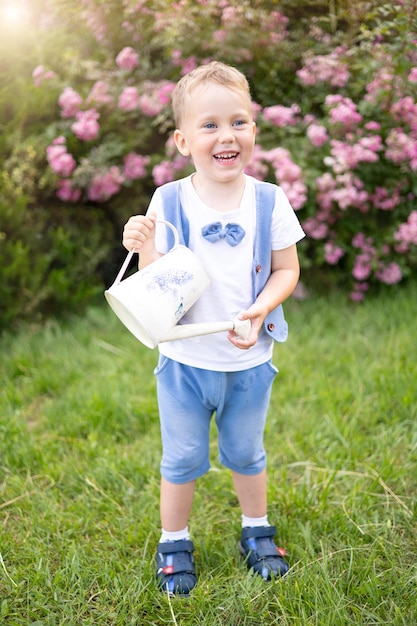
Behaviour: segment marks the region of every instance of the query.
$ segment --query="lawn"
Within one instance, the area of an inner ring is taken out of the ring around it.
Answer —
[[[229,474],[217,462],[216,431],[212,431],[212,470],[199,481],[190,527],[196,549],[199,584],[189,599],[169,598],[157,591],[154,581],[154,554],[160,531],[158,506],[160,443],[153,371],[158,355],[134,340],[104,303],[90,308],[86,315],[64,321],[50,321],[44,327],[30,326],[0,339],[1,354],[0,437],[0,623],[4,625],[221,626],[320,625],[335,626],[387,624],[410,626],[417,623],[417,339],[417,286],[410,284],[401,290],[394,287],[361,305],[351,304],[339,293],[286,303],[291,335],[287,343],[276,347],[274,361],[280,371],[274,386],[266,437],[269,473],[269,518],[278,528],[278,543],[286,548],[291,568],[286,578],[268,584],[248,574],[237,547],[241,516]]]

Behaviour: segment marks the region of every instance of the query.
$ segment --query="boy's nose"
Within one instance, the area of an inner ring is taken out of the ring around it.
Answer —
[[[224,128],[220,129],[219,137],[219,141],[222,143],[230,143],[234,141],[234,135],[231,129],[229,128]]]

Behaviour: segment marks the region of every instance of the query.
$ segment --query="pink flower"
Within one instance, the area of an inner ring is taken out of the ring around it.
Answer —
[[[39,65],[33,70],[32,74],[32,78],[33,76],[35,86],[41,86],[42,82],[46,80],[50,80],[56,77],[56,76],[55,72],[51,71],[46,71],[43,65]]]
[[[161,104],[168,105],[171,101],[171,95],[175,87],[175,83],[168,81],[163,81],[157,90],[157,97]]]
[[[167,156],[171,158],[174,158],[177,153],[177,149],[174,138],[174,133],[172,133],[168,138],[165,144],[165,151]]]
[[[302,208],[305,204],[307,200],[307,188],[305,184],[301,181],[297,180],[290,182],[286,180],[279,179],[280,172],[277,173],[277,180],[280,180],[280,185],[283,189],[293,209],[296,211]]]
[[[251,103],[252,112],[254,120],[256,120],[258,116],[261,112],[262,110],[262,106],[259,104],[253,101]]]
[[[328,264],[333,265],[337,264],[339,260],[343,257],[345,253],[343,249],[337,246],[332,242],[326,242],[325,247],[324,245],[325,258]]]
[[[155,185],[159,187],[160,186],[166,183],[174,180],[174,166],[172,161],[164,160],[158,164],[153,167],[152,174]]]
[[[356,282],[354,285],[354,290],[351,292],[350,297],[352,301],[360,302],[363,301],[365,293],[368,291],[370,286],[368,282]]]
[[[67,152],[67,148],[65,144],[65,138],[61,136],[53,140],[53,144],[47,147],[47,160],[52,170],[58,175],[64,177],[70,176],[76,166],[75,158],[71,154]]]
[[[93,86],[85,102],[94,103],[98,105],[103,104],[110,104],[113,100],[112,96],[109,95],[109,85],[104,81],[97,81]]]
[[[355,144],[351,145],[345,142],[336,140],[331,140],[331,157],[325,157],[325,164],[330,166],[336,174],[342,174],[354,169],[362,162],[377,162],[379,158],[376,152],[382,149],[382,141],[380,136],[374,136],[372,137],[363,137]]]
[[[183,58],[181,53],[181,58],[180,56],[177,60],[177,65],[180,65],[181,69],[181,75],[184,75],[188,73],[197,67],[198,64],[195,56],[194,55],[190,57],[186,58]]]
[[[307,188],[302,179],[302,171],[300,167],[292,161],[290,153],[286,150],[282,148],[276,148],[262,153],[263,159],[270,163],[275,172],[276,181],[281,185],[288,197],[290,202],[295,210],[300,209],[305,204],[307,197]]]
[[[149,81],[145,81],[143,85],[143,95],[137,97],[137,103],[135,97],[136,108],[139,108],[144,115],[151,117],[155,117],[170,103],[172,91],[175,87],[175,83],[163,80],[158,82]]]
[[[370,196],[370,200],[375,207],[382,210],[392,210],[399,205],[401,201],[401,197],[400,190],[397,186],[391,193],[387,189],[383,187],[376,187],[374,194]]]
[[[365,129],[372,132],[372,131],[379,132],[381,128],[381,124],[379,122],[373,121],[371,121],[365,124]]]
[[[55,158],[48,159],[52,170],[57,174],[64,177],[69,177],[75,168],[76,166],[76,162],[74,158],[70,153],[64,153],[59,156]]]
[[[342,124],[345,128],[350,130],[362,121],[362,115],[357,112],[355,103],[349,98],[338,98],[338,102],[334,96],[326,96],[325,103],[330,109],[329,113],[330,123],[337,124]]]
[[[63,201],[72,202],[76,202],[80,199],[81,195],[81,190],[77,188],[73,188],[71,181],[67,179],[66,180],[60,179],[62,180],[58,180],[57,187],[57,191],[56,193],[57,197]]]
[[[325,173],[316,179],[317,196],[317,200],[320,207],[324,212],[330,210],[333,204],[333,194],[336,187],[336,181],[330,173]]]
[[[390,108],[390,113],[392,114],[393,118],[397,120],[401,123],[408,124],[414,134],[414,138],[416,137],[415,133],[417,133],[417,105],[412,97],[408,96],[396,101]]]
[[[359,232],[352,239],[352,246],[360,249],[370,257],[374,255],[376,251],[373,243],[373,239],[370,237],[366,237],[365,233]]]
[[[374,73],[375,79],[367,84],[366,87],[367,94],[364,99],[371,102],[376,102],[380,94],[387,94],[391,93],[393,89],[394,75],[388,71],[384,68],[381,68]]]
[[[178,154],[174,157],[173,162],[173,166],[174,172],[179,172],[181,171],[190,164],[191,160],[189,157]]]
[[[116,64],[122,69],[131,71],[138,66],[139,62],[139,56],[137,52],[130,47],[124,47],[118,54],[116,58]]]
[[[74,90],[70,87],[66,87],[61,94],[58,100],[58,103],[62,110],[62,117],[67,118],[74,117],[79,110],[83,102],[83,100],[79,94]]]
[[[77,138],[83,141],[90,141],[95,139],[98,135],[100,127],[97,120],[99,119],[100,115],[94,108],[86,111],[79,111],[76,115],[77,121],[72,124],[71,128]]]
[[[263,108],[263,115],[265,119],[270,121],[273,124],[279,127],[283,128],[287,126],[293,126],[297,124],[296,116],[300,113],[300,107],[294,103],[291,107],[286,107],[281,105],[277,105],[269,107]]]
[[[60,157],[61,155],[66,153],[67,149],[65,143],[65,138],[63,142],[56,139],[54,140],[52,145],[47,147],[47,159],[49,163],[54,160]]]
[[[125,87],[119,97],[118,103],[118,107],[123,110],[128,111],[132,111],[137,109],[139,105],[139,100],[138,91],[136,87]]]
[[[225,42],[227,38],[227,31],[222,29],[221,29],[213,32],[212,35],[213,38],[216,42],[221,44]]]
[[[138,106],[143,114],[149,117],[155,117],[163,110],[164,106],[154,95],[145,94],[138,97]]]
[[[97,202],[103,202],[119,192],[124,179],[117,166],[112,166],[106,172],[95,175],[92,180],[88,188],[87,193],[89,200]]]
[[[124,163],[123,174],[124,178],[129,180],[133,180],[145,177],[147,173],[145,167],[150,161],[150,157],[140,155],[134,152],[131,152],[124,157]]]
[[[350,76],[349,70],[347,65],[341,61],[341,57],[344,52],[344,48],[338,47],[329,54],[325,55],[312,56],[308,54],[304,56],[304,66],[299,70],[296,73],[302,84],[306,86],[310,86],[324,82],[336,87],[343,87],[347,82]]]
[[[412,244],[413,245],[417,246],[417,210],[415,210],[410,213],[406,222],[399,225],[398,229],[394,235],[395,240],[399,242],[397,250],[403,253],[407,252]]]
[[[153,179],[156,185],[160,186],[175,179],[176,173],[182,171],[190,164],[191,160],[190,158],[178,154],[171,160],[164,160],[154,166],[152,171]],[[167,144],[170,149],[170,143],[168,140]]]
[[[345,210],[349,207],[355,207],[364,212],[368,211],[368,206],[369,194],[365,189],[362,181],[350,172],[337,176],[337,186],[333,193],[333,199],[339,206],[340,210]]]
[[[197,67],[198,64],[195,56],[191,56],[191,57],[182,60],[181,67],[182,65],[181,74],[184,75],[190,72]]]
[[[307,136],[310,141],[314,147],[320,147],[328,141],[329,138],[326,127],[316,123],[313,123],[308,126],[307,131]]]
[[[197,61],[195,55],[185,59],[182,56],[182,52],[179,48],[172,51],[171,57],[172,61],[175,66],[181,66],[181,75],[186,74],[197,67]]]
[[[360,254],[356,257],[354,266],[352,272],[353,277],[357,280],[362,281],[366,279],[370,276],[372,269],[371,260],[368,254]]]
[[[417,67],[413,67],[410,72],[408,76],[408,81],[412,83],[416,83],[417,81]]]
[[[328,234],[329,228],[327,224],[318,220],[318,219],[312,217],[308,218],[302,222],[302,227],[306,234],[313,239],[320,240],[326,238]]]
[[[227,24],[229,21],[235,22],[239,20],[239,13],[237,8],[230,6],[226,5],[223,9],[221,18],[223,22],[223,23]]]
[[[364,293],[360,291],[353,290],[350,294],[350,299],[355,302],[360,302],[364,300]]]
[[[43,65],[39,65],[34,68],[34,69],[32,73],[32,77],[34,80],[35,86],[40,86],[42,81],[42,78],[44,74],[44,69]]]
[[[378,279],[385,284],[390,285],[396,284],[401,281],[402,277],[402,271],[399,265],[394,262],[392,262],[386,265],[381,265],[378,269],[375,274]]]
[[[259,144],[255,144],[251,159],[245,169],[245,173],[259,180],[263,179],[267,176],[268,172],[268,165],[264,161],[264,154],[263,150]]]
[[[385,155],[386,157],[396,163],[409,162],[410,168],[413,170],[417,170],[417,140],[410,136],[401,128],[394,128],[390,130],[386,140],[387,149]]]

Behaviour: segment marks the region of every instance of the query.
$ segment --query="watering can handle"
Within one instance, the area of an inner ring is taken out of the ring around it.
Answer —
[[[132,258],[136,251],[135,249],[131,249],[128,253],[124,262],[123,263],[121,268],[113,283],[112,287],[119,285],[129,265]],[[169,227],[172,231],[174,236],[174,245],[170,251],[174,250],[178,247],[179,243],[179,238],[177,229],[169,222],[165,220],[156,220],[156,223],[160,223],[164,224]]]

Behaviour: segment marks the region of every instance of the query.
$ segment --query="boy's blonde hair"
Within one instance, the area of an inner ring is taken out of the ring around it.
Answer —
[[[188,73],[180,79],[175,88],[172,95],[172,105],[175,124],[177,128],[181,127],[186,100],[194,88],[212,82],[216,83],[229,88],[237,92],[242,92],[248,99],[250,104],[251,98],[249,85],[246,78],[240,71],[233,67],[217,61],[213,61],[205,65],[201,65]]]

